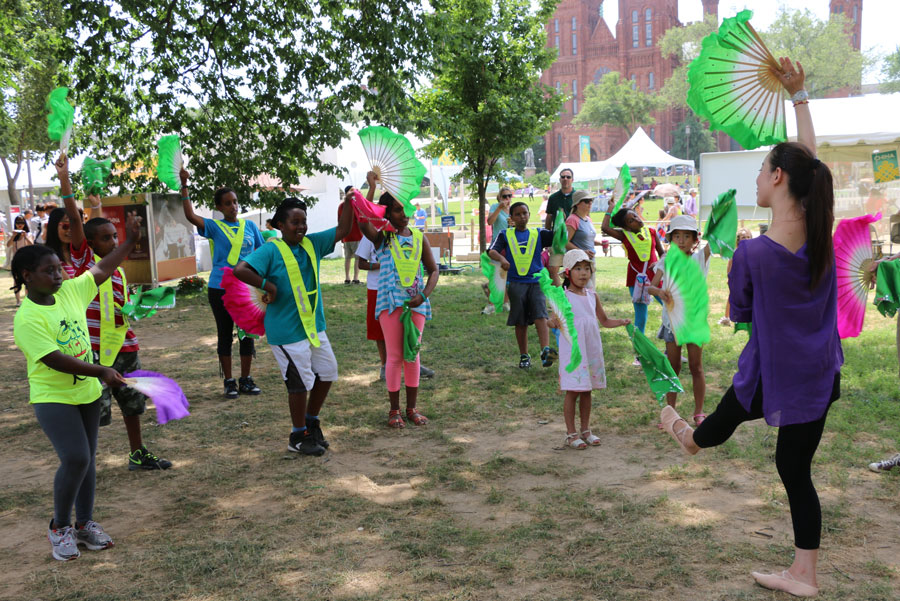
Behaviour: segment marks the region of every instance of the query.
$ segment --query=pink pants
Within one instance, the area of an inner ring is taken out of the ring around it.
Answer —
[[[416,388],[419,384],[420,359],[417,354],[415,362],[406,362],[403,358],[403,326],[401,322],[402,308],[396,308],[390,314],[386,309],[379,314],[379,322],[383,331],[387,354],[385,375],[388,392],[398,392],[401,387],[401,363],[406,387]],[[412,312],[412,321],[419,330],[423,330],[425,322],[425,316],[416,312]]]

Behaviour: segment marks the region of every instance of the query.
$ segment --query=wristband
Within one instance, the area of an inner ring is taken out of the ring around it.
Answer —
[[[65,195],[61,196],[61,199],[66,200],[64,199],[74,198],[74,194],[68,194],[70,195]]]
[[[791,96],[791,100],[795,106],[799,104],[809,100],[809,93],[805,89],[797,92]]]
[[[181,197],[181,200],[184,201],[189,200],[189,197],[185,196],[186,197]]]
[[[260,289],[264,290],[267,282],[267,278],[263,278],[261,285],[260,284]]]

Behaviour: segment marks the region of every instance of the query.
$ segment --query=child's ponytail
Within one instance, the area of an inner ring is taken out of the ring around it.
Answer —
[[[800,203],[805,213],[805,221],[807,233],[807,253],[810,265],[810,289],[815,289],[828,268],[832,266],[834,253],[832,235],[834,216],[834,199],[832,175],[828,167],[817,158],[803,145],[791,142],[785,142],[775,146],[770,154],[771,169],[780,168],[788,175],[788,187],[790,195]]]

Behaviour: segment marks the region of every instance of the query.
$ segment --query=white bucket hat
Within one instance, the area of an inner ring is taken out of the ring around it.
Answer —
[[[573,249],[566,252],[563,259],[563,266],[566,271],[571,270],[578,262],[586,261],[590,262],[591,260],[583,250],[579,249]]]
[[[687,215],[679,215],[672,218],[667,227],[667,236],[677,230],[693,231],[699,235],[699,231],[696,220],[692,217]]]

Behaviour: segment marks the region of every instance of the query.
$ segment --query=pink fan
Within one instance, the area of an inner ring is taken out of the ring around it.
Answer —
[[[226,267],[223,269],[222,284],[225,291],[223,302],[225,307],[237,326],[248,333],[260,336],[265,335],[264,320],[266,305],[262,300],[263,291],[253,287],[239,280],[234,276],[232,268]]]
[[[189,404],[180,386],[173,380],[157,372],[138,370],[123,375],[128,386],[138,391],[151,399],[156,408],[157,414],[157,420],[159,424],[164,424],[170,420],[179,419],[190,415],[188,409]]]
[[[868,291],[875,274],[869,270],[874,258],[869,225],[881,219],[881,213],[874,215],[866,215],[841,221],[834,232],[833,239],[838,291],[837,306],[838,327],[840,338],[857,337],[862,330]]]
[[[385,217],[386,207],[368,201],[358,190],[352,189],[352,204],[357,221],[366,221],[372,224],[376,229],[376,231],[394,231],[393,227]]]

